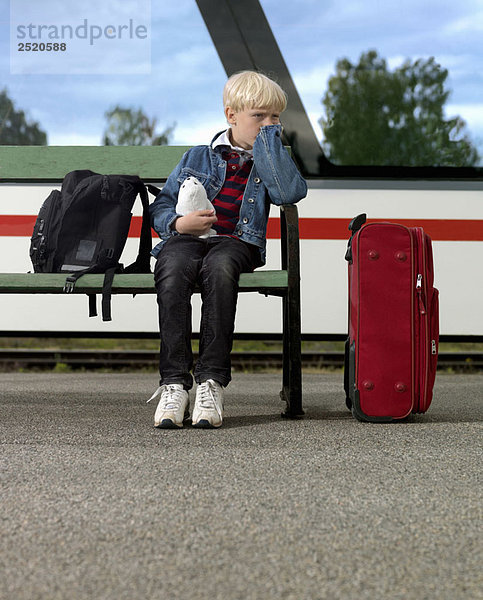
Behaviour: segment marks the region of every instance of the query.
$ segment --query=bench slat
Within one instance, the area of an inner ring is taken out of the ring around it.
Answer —
[[[2,293],[32,294],[39,293],[62,293],[67,274],[25,273],[1,273],[0,278],[0,289]],[[262,270],[251,273],[241,273],[239,285],[242,292],[257,291],[271,295],[280,295],[280,291],[286,290],[288,280],[287,271]],[[112,293],[121,294],[154,294],[154,282],[152,274],[117,274],[114,278]],[[76,284],[74,293],[98,293],[102,292],[103,274],[86,274]]]
[[[106,173],[139,175],[143,180],[158,181],[166,179],[190,146],[19,146],[0,146],[0,181],[31,182],[60,182],[69,171],[89,169],[95,172]]]

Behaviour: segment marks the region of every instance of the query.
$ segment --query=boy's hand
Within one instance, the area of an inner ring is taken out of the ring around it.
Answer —
[[[213,223],[217,221],[214,210],[198,210],[177,218],[174,227],[177,232],[181,234],[189,234],[197,236],[207,234]]]

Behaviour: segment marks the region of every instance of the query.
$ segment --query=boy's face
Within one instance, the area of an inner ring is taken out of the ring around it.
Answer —
[[[252,149],[256,138],[262,126],[271,125],[280,123],[280,112],[276,111],[273,107],[265,108],[254,108],[246,109],[236,112],[228,106],[225,110],[227,120],[231,127],[231,135],[233,145],[238,146],[247,150]]]

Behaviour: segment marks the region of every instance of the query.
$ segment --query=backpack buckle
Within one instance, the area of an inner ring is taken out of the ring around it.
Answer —
[[[63,292],[66,293],[72,293],[74,290],[76,282],[76,278],[74,276],[71,276],[67,277],[63,288]]]

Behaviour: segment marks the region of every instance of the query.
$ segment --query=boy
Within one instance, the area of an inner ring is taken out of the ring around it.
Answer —
[[[152,225],[162,240],[151,253],[156,257],[155,281],[159,311],[160,339],[160,386],[151,399],[161,395],[155,414],[155,428],[180,428],[189,416],[189,391],[193,384],[191,338],[191,297],[195,284],[200,286],[202,302],[199,349],[199,357],[194,372],[197,387],[192,419],[193,427],[212,428],[221,426],[223,417],[223,393],[231,378],[231,353],[240,273],[252,271],[265,263],[266,231],[270,203],[278,205],[297,202],[306,196],[307,186],[281,142],[280,114],[286,107],[286,95],[276,83],[260,73],[245,71],[229,77],[223,92],[224,109],[229,128],[215,136],[210,145],[194,147],[185,154],[150,207]],[[195,211],[182,216],[175,212],[180,185],[189,177],[196,177],[205,189],[215,209]],[[205,237],[211,227],[218,235]]]

